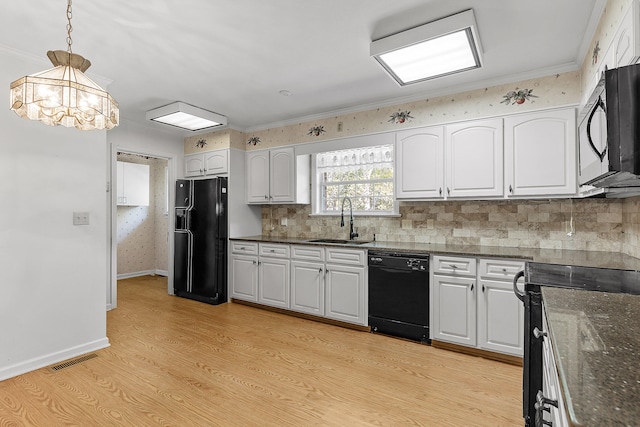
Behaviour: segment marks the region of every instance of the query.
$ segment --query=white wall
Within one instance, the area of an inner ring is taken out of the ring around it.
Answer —
[[[106,188],[107,166],[107,131],[84,131],[50,126],[20,118],[7,108],[0,108],[0,326],[0,380],[107,346],[105,302],[105,288],[107,281],[107,199]],[[9,83],[19,77],[45,69],[41,63],[0,50],[0,81],[3,85],[1,105],[9,106]],[[90,226],[72,226],[73,211],[90,212]]]

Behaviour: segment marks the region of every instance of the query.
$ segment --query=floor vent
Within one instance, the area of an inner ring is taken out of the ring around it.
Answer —
[[[98,354],[92,353],[84,356],[55,365],[50,367],[50,370],[56,372],[84,362],[91,359],[98,357]]]

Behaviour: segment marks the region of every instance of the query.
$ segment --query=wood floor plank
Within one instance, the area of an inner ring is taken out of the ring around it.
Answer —
[[[108,331],[111,347],[97,352],[98,357],[57,372],[41,369],[0,383],[0,426],[238,426],[521,426],[521,367],[369,333],[352,330],[231,303],[215,306],[166,295],[166,278],[150,276],[120,281],[118,289],[119,307],[108,313]]]

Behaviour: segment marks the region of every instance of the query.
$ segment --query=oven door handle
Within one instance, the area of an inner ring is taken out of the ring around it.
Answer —
[[[524,277],[524,271],[520,271],[514,276],[513,283],[513,290],[517,298],[523,302],[524,302],[525,293],[524,292],[520,292],[517,286],[517,284],[518,280],[522,277]]]

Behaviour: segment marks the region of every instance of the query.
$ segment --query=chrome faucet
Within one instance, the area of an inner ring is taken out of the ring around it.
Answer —
[[[353,222],[354,224],[353,215],[352,200],[348,197],[344,197],[342,202],[341,215],[341,222],[340,226],[343,227],[345,226],[344,217],[344,207],[345,201],[349,200],[350,216],[350,222],[349,220],[350,227],[349,240],[353,240],[354,238],[359,236],[357,232],[354,232]]]

